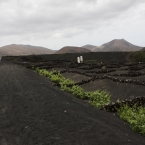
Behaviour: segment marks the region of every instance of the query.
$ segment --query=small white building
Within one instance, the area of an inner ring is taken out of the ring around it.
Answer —
[[[77,62],[80,63],[80,57],[77,57]]]
[[[80,62],[83,63],[83,56],[80,56]]]

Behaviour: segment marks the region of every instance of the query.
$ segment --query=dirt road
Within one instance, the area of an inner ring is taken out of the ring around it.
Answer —
[[[55,88],[49,80],[44,77],[39,75],[36,73],[21,66],[13,64],[6,62],[0,62],[0,145],[67,145],[124,145],[145,145],[145,137],[142,136],[133,132],[125,122],[119,119],[117,115],[96,109],[83,101],[77,99],[70,94],[60,91],[59,88]]]

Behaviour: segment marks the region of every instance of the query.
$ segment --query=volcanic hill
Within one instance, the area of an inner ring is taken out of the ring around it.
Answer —
[[[42,47],[36,46],[27,45],[23,45],[11,44],[12,45],[8,45],[1,47],[0,48],[0,55],[7,56],[12,56],[27,55],[33,55],[48,54],[52,54],[56,52],[53,50]]]
[[[142,49],[143,47],[138,46],[134,45],[127,41],[123,39],[115,39],[107,43],[103,44],[100,46],[98,46],[91,48],[91,51],[96,52],[104,52],[117,51],[121,51],[119,52],[124,51],[128,51],[126,52],[134,51],[138,51]],[[90,48],[89,49],[90,51]]]
[[[67,47],[64,47],[57,51],[56,54],[70,53],[84,53],[91,52],[91,51],[85,48],[79,47],[69,46],[65,46]]]
[[[145,47],[140,50],[140,51],[144,51],[145,53]]]
[[[98,47],[96,46],[87,44],[87,45],[82,46],[82,48],[85,48],[91,50],[94,48]]]

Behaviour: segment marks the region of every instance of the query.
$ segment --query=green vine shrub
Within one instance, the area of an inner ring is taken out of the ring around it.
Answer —
[[[65,91],[71,93],[77,97],[78,98],[88,100],[90,104],[96,107],[100,107],[102,106],[110,103],[110,98],[111,96],[105,91],[101,91],[97,90],[93,92],[88,92],[84,91],[84,89],[79,86],[75,84],[75,82],[69,79],[67,79],[62,76],[59,71],[57,73],[55,70],[51,71],[47,71],[46,69],[41,69],[37,68],[36,70],[39,74],[49,78],[51,78],[49,79],[55,83],[59,84],[60,87],[62,91]],[[133,130],[140,133],[141,134],[145,135],[145,108],[140,106],[134,105],[133,107],[130,107],[126,105],[125,105],[117,109],[117,114],[118,114],[120,118],[129,123],[132,129]],[[119,103],[119,100],[118,101]]]
[[[92,92],[85,92],[84,89],[77,85],[75,85],[75,82],[69,79],[64,78],[60,73],[61,72],[57,72],[53,70],[54,71],[48,71],[45,69],[41,69],[37,68],[36,71],[40,74],[44,76],[49,78],[52,82],[59,84],[59,85],[61,89],[61,90],[71,93],[76,96],[76,97],[81,99],[85,99],[89,100],[89,103],[94,106],[99,107],[104,106],[102,105],[109,104],[110,102],[110,96],[107,92],[103,91],[99,91],[99,90]]]
[[[134,105],[133,107],[130,107],[126,105],[123,106],[119,109],[117,110],[118,114],[120,117],[120,118],[129,123],[133,131],[134,130],[136,132],[140,132],[138,133],[145,135],[145,108],[141,106]]]
[[[109,104],[110,103],[110,99],[111,95],[109,95],[106,91],[102,91],[96,90],[98,91],[90,92],[89,91],[89,95],[88,95],[90,99],[89,103],[90,101],[90,105],[91,104],[94,106],[99,107],[104,106],[102,105]]]

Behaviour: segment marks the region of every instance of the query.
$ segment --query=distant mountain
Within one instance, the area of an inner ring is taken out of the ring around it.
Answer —
[[[91,51],[85,48],[79,47],[69,46],[65,46],[67,47],[64,47],[57,51],[56,54],[70,53],[84,53],[91,52]]]
[[[93,52],[99,52],[97,51],[103,52],[118,51],[138,51],[142,49],[142,47],[134,45],[123,39],[115,39],[98,47],[92,49]]]
[[[141,51],[145,51],[145,47],[140,50]]]
[[[96,47],[98,46],[90,45],[89,44],[87,45],[82,46],[82,48],[85,48],[91,50]]]
[[[7,56],[12,56],[27,55],[31,55],[35,54],[33,55],[46,54],[52,54],[56,52],[57,51],[52,50],[42,47],[36,46],[26,45],[22,45],[10,44],[12,45],[8,45],[1,47],[0,48],[0,55]]]

